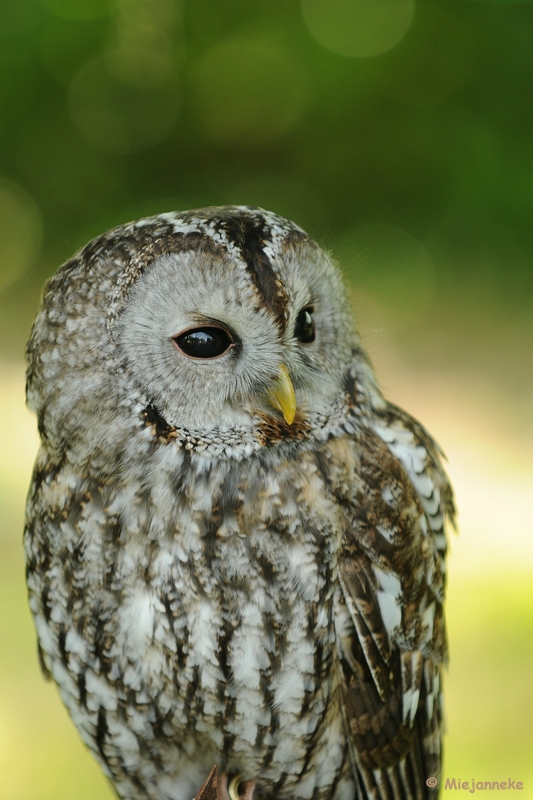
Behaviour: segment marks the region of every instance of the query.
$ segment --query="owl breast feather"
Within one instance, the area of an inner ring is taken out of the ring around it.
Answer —
[[[86,740],[98,749],[99,719],[105,716],[106,726],[100,753],[121,752],[120,741],[131,729],[147,745],[161,734],[178,743],[192,734],[213,757],[275,781],[307,763],[311,740],[318,751],[326,749],[333,774],[343,768],[346,747],[336,690],[335,646],[335,609],[338,602],[337,561],[345,520],[327,482],[318,453],[302,449],[298,459],[278,460],[275,465],[257,456],[238,463],[215,464],[195,470],[194,457],[184,457],[189,468],[174,464],[165,451],[138,475],[124,474],[121,486],[77,478],[67,466],[35,482],[26,544],[32,553],[46,553],[47,569],[30,569],[28,581],[45,663],[62,690],[63,698]],[[354,461],[334,481],[347,483]],[[151,711],[136,731],[141,707]]]

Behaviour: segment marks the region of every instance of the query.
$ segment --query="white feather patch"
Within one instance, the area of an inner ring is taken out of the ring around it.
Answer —
[[[400,580],[390,572],[386,572],[374,566],[374,571],[382,590],[377,592],[377,596],[383,622],[389,635],[401,624],[402,616],[400,599],[402,595],[402,590]]]

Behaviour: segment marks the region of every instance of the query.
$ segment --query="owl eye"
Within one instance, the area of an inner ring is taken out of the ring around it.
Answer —
[[[302,343],[312,343],[315,339],[315,327],[312,315],[314,310],[313,306],[309,306],[300,311],[297,317],[294,333],[295,338]]]
[[[233,346],[233,341],[229,333],[224,329],[212,326],[188,330],[183,333],[173,338],[174,345],[188,357],[198,359],[212,359],[221,356],[229,350]]]

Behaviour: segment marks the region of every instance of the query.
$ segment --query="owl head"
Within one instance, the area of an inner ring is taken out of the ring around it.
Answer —
[[[256,207],[231,206],[176,213],[167,213],[123,225],[91,241],[58,271],[46,287],[42,307],[34,324],[28,348],[28,404],[38,415],[41,434],[48,446],[77,458],[100,458],[103,468],[115,446],[149,425],[178,438],[183,431],[201,441],[256,442],[263,446],[281,439],[307,435],[306,431],[328,419],[343,399],[356,367],[364,384],[371,374],[352,322],[352,316],[339,273],[326,253],[296,224]]]

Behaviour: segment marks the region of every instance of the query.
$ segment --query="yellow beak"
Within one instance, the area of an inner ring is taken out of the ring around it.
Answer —
[[[268,393],[268,398],[271,405],[282,413],[287,424],[291,425],[295,417],[296,409],[296,400],[293,386],[287,370],[285,366],[281,364],[279,377],[273,384]]]

